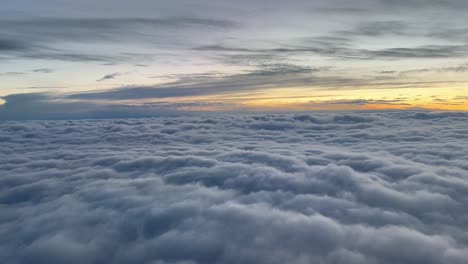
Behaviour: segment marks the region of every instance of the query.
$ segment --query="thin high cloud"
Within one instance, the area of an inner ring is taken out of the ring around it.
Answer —
[[[0,120],[32,119],[103,118],[130,117],[145,117],[167,115],[183,115],[194,111],[202,113],[206,111],[258,111],[263,109],[255,109],[242,104],[242,100],[227,100],[222,97],[216,100],[206,101],[200,101],[196,99],[208,96],[226,96],[226,98],[253,94],[260,99],[278,99],[274,96],[268,95],[268,89],[275,89],[307,84],[317,91],[325,92],[340,89],[344,91],[364,89],[369,86],[383,87],[379,89],[411,89],[415,87],[424,88],[435,84],[431,82],[415,82],[411,83],[398,81],[397,77],[389,76],[382,80],[373,78],[368,80],[312,76],[303,75],[302,71],[297,72],[302,76],[286,74],[282,71],[268,71],[225,77],[220,77],[212,81],[213,75],[201,76],[201,81],[195,78],[195,83],[188,83],[184,80],[158,86],[126,87],[90,92],[61,94],[56,92],[52,93],[38,93],[14,94],[2,97],[4,104],[0,106]],[[329,99],[314,95],[304,96],[292,94],[287,97],[283,95],[279,98],[299,99],[303,97],[311,99],[302,104],[303,109],[316,109],[325,110],[331,106],[340,106],[344,109],[359,110],[371,105],[389,106],[397,106],[405,108],[415,108],[411,103],[415,98],[401,97],[382,99]],[[452,105],[464,106],[468,100],[463,96],[445,99],[436,96],[431,99],[434,108],[441,108]],[[28,89],[44,89],[49,87],[30,87]],[[66,87],[50,87],[51,90],[62,89]],[[137,102],[142,100],[149,101],[143,104]],[[443,84],[462,84],[457,82],[448,83]],[[175,99],[179,102],[171,101]]]
[[[101,78],[96,81],[99,82],[100,82],[108,80],[114,79],[122,75],[122,73],[114,73],[106,75]]]
[[[81,103],[94,104],[96,100],[123,101],[171,98],[189,98],[195,96],[223,96],[248,92],[252,94],[271,89],[301,88],[304,92],[299,97],[316,89],[329,90],[353,90],[371,89],[443,88],[450,86],[449,98],[461,95],[467,90],[455,90],[468,81],[463,74],[468,60],[468,31],[465,14],[468,9],[467,1],[406,1],[360,0],[351,2],[335,1],[296,1],[286,4],[282,1],[219,1],[215,4],[209,1],[188,2],[138,1],[131,4],[124,0],[112,1],[103,0],[98,2],[84,1],[79,7],[42,1],[41,5],[31,1],[4,5],[5,13],[0,20],[0,62],[13,69],[0,73],[5,87],[0,95],[2,98],[28,90],[24,87],[70,87],[54,97],[90,101]],[[44,78],[30,72],[36,68],[52,69]],[[120,87],[112,87],[112,79],[118,79]],[[428,91],[428,98],[442,94]],[[427,76],[422,76],[421,69],[428,69]],[[128,78],[120,78],[122,73],[128,73]],[[61,15],[52,12],[52,5]],[[40,92],[55,92],[46,88]],[[371,101],[380,99],[365,98]]]
[[[321,55],[339,59],[374,60],[399,59],[409,59],[440,58],[453,58],[466,57],[468,54],[468,45],[424,45],[408,48],[365,49],[361,49],[356,47],[349,47],[349,40],[345,39],[341,45],[333,45],[337,42],[327,43],[319,43],[315,45],[308,40],[303,42],[299,42],[294,45],[283,45],[273,49],[252,49],[229,47],[218,45],[213,45],[197,47],[194,50],[214,52],[212,51],[223,52],[237,52],[246,56],[249,54],[254,58],[259,56],[259,54],[263,54],[272,56],[277,55],[297,55],[310,54]],[[362,34],[368,34],[370,35],[382,33],[377,32],[360,32],[346,33],[355,35]]]
[[[111,63],[131,61],[131,56],[125,56],[124,51],[116,54],[103,54],[86,52],[60,47],[64,43],[79,43],[89,45],[100,45],[97,43],[114,43],[118,41],[124,43],[145,43],[155,45],[166,45],[172,41],[172,45],[178,45],[169,38],[166,43],[158,39],[168,39],[167,34],[176,31],[180,34],[186,34],[191,31],[212,31],[218,29],[229,29],[237,27],[236,23],[226,20],[195,18],[68,18],[28,18],[24,19],[0,19],[1,32],[5,35],[5,39],[0,39],[0,50],[6,55],[4,59],[30,59],[53,60],[77,62],[107,62]]]
[[[40,68],[38,69],[34,69],[33,72],[36,73],[45,73],[43,74],[53,73],[54,71],[54,69],[44,68]]]

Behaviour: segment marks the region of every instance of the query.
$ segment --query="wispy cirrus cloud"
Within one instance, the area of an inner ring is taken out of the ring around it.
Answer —
[[[426,90],[448,86],[452,97],[464,92],[455,89],[467,82],[463,74],[468,54],[464,14],[468,7],[463,1],[374,1],[360,0],[347,3],[340,1],[295,1],[286,5],[280,1],[266,1],[262,0],[212,3],[204,0],[194,3],[139,2],[130,6],[123,0],[111,3],[105,1],[97,3],[83,2],[82,5],[94,8],[74,8],[60,4],[53,6],[65,14],[60,17],[45,10],[40,18],[35,12],[51,4],[46,1],[40,6],[31,2],[32,12],[18,12],[29,7],[11,3],[4,8],[17,10],[0,18],[0,61],[12,68],[8,72],[24,73],[24,78],[17,78],[12,74],[1,73],[7,85],[2,96],[26,91],[25,87],[69,87],[67,93],[59,96],[73,100],[90,100],[129,101],[174,98],[181,100],[198,96],[225,97],[229,94],[248,94],[263,93],[267,90],[296,88],[304,96],[314,90],[355,91],[367,89],[384,90],[413,88]],[[32,70],[42,68],[55,69],[47,75],[30,74]],[[113,87],[110,81],[118,78],[120,87]],[[112,5],[112,15],[105,11]],[[80,78],[69,78],[79,72]],[[441,96],[433,92],[427,91],[431,96]],[[127,78],[120,78],[123,73],[129,73]],[[359,96],[351,96],[351,101]]]
[[[6,38],[0,40],[0,48],[6,56],[3,60],[17,58],[68,61],[75,62],[108,62],[112,63],[131,60],[133,56],[126,56],[124,52],[107,54],[101,53],[94,53],[89,51],[63,48],[63,44],[80,43],[85,45],[112,44],[116,41],[138,45],[144,43],[166,46],[170,43],[174,45],[183,45],[183,41],[168,39],[168,35],[175,31],[182,35],[191,34],[190,32],[196,32],[200,34],[218,29],[232,29],[238,26],[235,22],[224,20],[196,18],[179,18],[48,18],[8,19],[0,19],[1,31]],[[168,42],[159,41],[166,38]]]
[[[36,73],[43,73],[47,74],[48,73],[53,73],[54,71],[54,69],[44,68],[41,68],[37,69],[31,70]]]
[[[96,81],[99,82],[100,82],[113,79],[117,78],[117,77],[122,75],[122,73],[114,73],[106,75],[101,78]]]

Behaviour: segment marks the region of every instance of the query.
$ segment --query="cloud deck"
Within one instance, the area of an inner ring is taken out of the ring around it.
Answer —
[[[281,263],[376,263],[468,263],[468,145],[468,114],[452,112],[382,112],[378,113],[338,113],[245,115],[239,114],[204,117],[174,117],[170,118],[7,122],[0,123],[0,258],[7,263]]]

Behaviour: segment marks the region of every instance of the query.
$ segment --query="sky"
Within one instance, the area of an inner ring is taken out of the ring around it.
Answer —
[[[423,109],[468,111],[468,17],[468,2],[464,0],[365,0],[347,1],[341,0],[293,1],[265,0],[234,1],[182,0],[175,1],[123,0],[78,1],[64,0],[19,0],[2,3],[0,10],[0,119],[79,117],[108,117],[145,116],[176,113],[211,112],[339,110]]]

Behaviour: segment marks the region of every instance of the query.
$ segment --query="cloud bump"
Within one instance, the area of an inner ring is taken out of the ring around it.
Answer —
[[[310,263],[384,263],[466,263],[468,259],[467,219],[468,183],[467,114],[454,112],[383,112],[379,113],[351,113],[236,115],[142,119],[0,122],[0,202],[2,209],[0,220],[0,258],[7,263]]]

